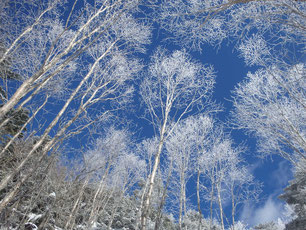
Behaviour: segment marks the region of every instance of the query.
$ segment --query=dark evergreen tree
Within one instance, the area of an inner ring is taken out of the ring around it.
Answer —
[[[296,167],[295,174],[295,178],[291,181],[289,186],[285,189],[285,193],[280,196],[280,198],[284,200],[290,205],[293,207],[296,217],[295,219],[294,219],[286,225],[286,230],[304,230],[306,225],[306,161],[305,159],[301,159],[298,163]]]

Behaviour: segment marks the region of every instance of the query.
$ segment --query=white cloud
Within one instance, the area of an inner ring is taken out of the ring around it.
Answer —
[[[254,222],[257,223],[263,222],[263,223],[272,221],[276,220],[280,217],[281,217],[283,210],[283,206],[281,203],[273,201],[271,197],[269,197],[269,198],[264,205],[264,206],[259,208],[255,210],[254,215]]]
[[[240,218],[243,222],[248,224],[250,226],[254,226],[260,223],[266,223],[272,221],[276,221],[276,223],[279,218],[282,218],[284,211],[284,205],[282,202],[275,200],[272,199],[272,197],[269,197],[263,205],[256,208],[254,204],[249,205],[245,205],[242,211]]]
[[[291,167],[288,161],[281,161],[280,163],[279,161],[278,168],[275,170],[274,170],[271,176],[271,181],[274,181],[274,186],[281,190],[282,191],[287,185],[289,180],[292,179],[292,174]]]
[[[292,174],[290,166],[287,161],[280,161],[277,168],[272,172],[270,172],[270,176],[267,177],[266,183],[270,185],[268,187],[270,190],[270,194],[268,198],[265,202],[260,205],[255,203],[245,205],[240,215],[240,220],[246,223],[250,226],[254,226],[263,223],[274,221],[277,223],[277,221],[282,219],[286,223],[288,220],[288,213],[285,202],[282,201],[277,198],[282,192],[283,194],[283,189],[287,186],[288,182],[292,177]],[[258,161],[254,166],[252,170],[256,170],[260,165]]]

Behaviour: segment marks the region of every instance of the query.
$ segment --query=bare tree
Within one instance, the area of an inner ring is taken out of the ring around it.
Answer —
[[[147,211],[153,216],[155,223],[154,229],[160,229],[162,222],[164,207],[166,203],[168,195],[168,190],[171,185],[171,177],[173,169],[171,160],[170,162],[166,162],[158,168],[157,175],[155,178],[155,185],[152,194],[152,198],[150,202],[150,209]],[[137,144],[137,145],[135,150],[140,157],[142,159],[146,162],[144,170],[144,175],[143,179],[140,183],[140,190],[137,195],[140,202],[139,207],[137,214],[137,222],[140,227],[142,210],[144,199],[144,195],[145,197],[149,184],[148,179],[152,171],[154,160],[154,156],[156,152],[156,146],[158,146],[159,141],[157,137],[153,136],[152,138],[148,138]]]
[[[181,0],[172,0],[170,1],[163,1],[162,6],[158,8],[155,19],[160,23],[162,28],[173,33],[176,42],[183,46],[195,49],[201,49],[201,45],[205,43],[216,45],[220,45],[223,40],[231,37],[242,41],[255,31],[261,35],[268,36],[271,44],[276,45],[288,43],[295,44],[293,43],[302,44],[305,42],[305,1],[277,0],[264,1],[260,0],[220,0],[216,1],[212,0],[203,0],[205,1],[196,0],[188,2]],[[274,43],[272,38],[276,38]],[[281,31],[281,34],[276,31]]]
[[[8,101],[1,108],[1,119],[11,109],[18,104],[21,98],[28,94],[29,100],[32,94],[28,93],[34,89],[41,89],[49,81],[54,78],[60,78],[61,71],[65,70],[67,65],[84,53],[91,45],[95,44],[98,39],[102,39],[105,45],[110,42],[111,35],[115,35],[114,42],[119,38],[126,41],[131,45],[141,44],[148,39],[147,29],[139,24],[136,24],[134,19],[127,13],[137,7],[138,1],[132,1],[98,2],[94,5],[87,3],[82,10],[77,10],[73,7],[68,12],[61,12],[62,1],[27,2],[25,1],[16,6],[13,4],[8,4],[7,13],[14,20],[25,21],[21,23],[10,24],[13,28],[7,32],[8,36],[3,38],[6,50],[1,56],[0,63],[8,57],[14,58],[14,64],[13,69],[21,73],[25,80]],[[20,14],[15,14],[14,10],[20,10],[20,8],[31,12]],[[60,19],[60,15],[64,13],[69,13],[65,21]],[[128,20],[129,28],[125,27]],[[68,79],[66,75],[62,80]],[[125,29],[122,28],[124,22]]]
[[[230,194],[231,206],[231,221],[232,225],[231,229],[234,230],[237,223],[239,226],[239,222],[240,221],[236,222],[236,212],[238,207],[242,204],[246,204],[249,202],[256,202],[261,191],[261,185],[255,181],[253,176],[250,173],[247,167],[243,164],[242,160],[238,158],[238,162],[231,165],[225,183],[226,188]]]
[[[102,195],[107,187],[107,182],[111,173],[117,162],[119,157],[125,154],[128,147],[129,137],[128,133],[122,130],[118,130],[111,128],[105,131],[106,133],[104,137],[102,137],[96,141],[94,148],[84,155],[86,164],[89,170],[94,171],[94,181],[97,181],[97,187],[94,194],[92,202],[92,206],[89,217],[88,224],[89,227],[93,225],[96,222],[99,208],[100,208]]]
[[[235,211],[238,204],[244,201],[242,200],[248,196],[241,198],[243,193],[250,195],[252,192],[248,186],[252,186],[253,183],[252,178],[247,176],[239,178],[240,180],[238,184],[238,178],[234,175],[239,174],[239,169],[243,166],[241,157],[242,149],[239,147],[234,147],[231,139],[226,135],[221,127],[215,127],[213,134],[210,134],[212,139],[209,145],[203,150],[206,152],[201,155],[200,159],[201,170],[206,181],[205,185],[208,192],[207,196],[210,202],[210,224],[212,224],[213,218],[213,203],[216,202],[219,210],[219,215],[221,228],[225,230],[225,226],[224,203],[227,200],[231,200],[232,208],[232,220],[235,221]],[[238,190],[245,185],[245,191]],[[255,190],[256,195],[259,190]],[[210,185],[210,191],[208,190]]]
[[[169,189],[172,185],[173,183],[172,179],[173,179],[172,173],[173,175],[173,161],[174,160],[170,159],[162,166],[163,171],[161,172],[164,185],[164,186],[162,189],[162,194],[158,205],[156,217],[155,221],[155,225],[154,229],[157,230],[161,228],[163,215],[164,215],[164,209],[167,199],[169,196],[168,191],[169,193]]]
[[[109,179],[111,187],[115,187],[118,192],[122,194],[122,198],[129,195],[133,189],[140,181],[144,179],[144,173],[146,165],[145,166],[145,161],[142,160],[137,156],[132,153],[127,153],[124,155],[120,156]],[[112,217],[109,223],[109,229],[114,220],[114,216],[116,215],[116,211],[121,201],[119,196],[114,198],[117,203],[118,204],[114,206],[114,210],[112,214]]]
[[[238,85],[234,92],[234,106],[233,115],[235,123],[238,128],[242,128],[253,134],[259,141],[259,149],[263,154],[276,153],[295,164],[299,158],[305,158],[306,143],[305,136],[305,123],[306,119],[305,114],[306,103],[305,98],[305,69],[303,64],[297,64],[291,68],[283,70],[276,67],[272,67],[265,69],[261,69],[253,73],[249,73],[246,80]]]
[[[151,120],[159,136],[159,141],[154,160],[152,171],[148,179],[149,183],[144,200],[142,211],[141,225],[141,229],[146,229],[146,220],[148,216],[148,210],[152,193],[154,186],[154,181],[160,162],[160,157],[163,150],[164,142],[167,137],[171,133],[174,128],[176,123],[193,108],[196,104],[202,104],[204,99],[208,98],[211,92],[214,82],[214,75],[211,67],[206,67],[191,60],[185,51],[176,51],[169,55],[165,50],[159,49],[154,55],[150,64],[148,74],[141,85],[141,95],[147,107],[147,113],[151,116]]]
[[[3,55],[3,60],[8,56],[17,55],[14,59],[14,68],[27,74],[23,83],[1,108],[2,117],[16,105],[20,109],[27,103],[32,100],[35,95],[50,90],[53,86],[59,91],[66,89],[62,87],[56,88],[56,82],[65,82],[73,72],[75,79],[73,86],[74,88],[71,92],[67,90],[68,95],[63,102],[59,111],[54,111],[55,115],[50,123],[42,128],[42,135],[20,164],[16,167],[16,171],[6,175],[1,182],[0,190],[4,189],[16,173],[20,172],[33,153],[46,141],[50,134],[54,131],[54,135],[44,147],[41,153],[41,158],[65,137],[78,133],[92,124],[95,120],[104,118],[114,107],[110,106],[113,102],[119,104],[127,101],[127,96],[131,94],[133,90],[125,84],[141,67],[135,59],[131,59],[130,50],[143,51],[143,44],[148,43],[149,31],[144,25],[138,23],[128,12],[136,6],[137,2],[129,1],[122,4],[118,2],[102,2],[93,6],[89,4],[84,10],[83,14],[77,15],[74,19],[81,23],[74,23],[68,26],[73,13],[73,8],[65,23],[56,19],[59,15],[56,11],[54,17],[44,15],[52,9],[46,8],[30,26],[28,30],[25,30],[10,43]],[[92,116],[92,122],[88,122],[79,127],[75,127],[69,131],[70,127],[84,114],[88,116],[89,112]],[[98,103],[103,103],[110,108],[96,113],[88,108]],[[4,208],[13,197],[13,190],[1,202],[0,209]],[[67,68],[76,58],[83,63],[77,68]],[[25,51],[30,58],[22,59],[20,55]],[[55,4],[49,4],[55,11],[61,9]],[[23,183],[32,172],[28,173],[19,183]],[[77,104],[75,112],[71,113],[73,109],[70,104]],[[34,56],[37,49],[39,49],[38,56]],[[2,123],[6,122],[11,117],[7,117]],[[15,185],[16,192],[20,184]],[[39,43],[42,47],[36,45],[38,39]],[[59,128],[57,126],[61,120],[61,124]],[[23,59],[29,62],[24,64]],[[18,105],[22,97],[23,101]],[[43,15],[47,18],[42,20]],[[62,76],[67,74],[68,78]],[[23,69],[28,67],[32,69]]]
[[[170,135],[166,142],[167,155],[171,159],[168,161],[173,161],[174,178],[178,178],[180,186],[179,205],[179,228],[182,229],[182,224],[183,216],[187,214],[186,193],[186,186],[190,178],[194,175],[198,173],[197,177],[199,175],[198,158],[199,154],[198,151],[203,151],[203,149],[200,150],[199,147],[205,145],[205,142],[208,142],[209,131],[211,131],[212,125],[212,120],[208,117],[200,116],[191,116],[179,122],[176,127]],[[198,205],[199,213],[201,213],[200,202],[200,197],[197,193]],[[199,179],[198,177],[197,186],[199,187]],[[197,189],[199,194],[199,188]]]
[[[139,209],[137,215],[137,217],[138,225],[141,221],[142,212],[141,208],[143,207],[144,198],[146,194],[147,189],[149,185],[149,181],[145,179],[149,178],[150,173],[151,175],[154,159],[154,154],[156,150],[156,146],[158,145],[158,139],[155,137],[151,138],[149,138],[142,141],[136,145],[135,151],[146,163],[145,171],[144,173],[145,178],[143,182],[142,180],[140,194],[138,194],[140,201]]]

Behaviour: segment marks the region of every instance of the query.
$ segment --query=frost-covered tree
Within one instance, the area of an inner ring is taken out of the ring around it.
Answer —
[[[14,60],[12,68],[21,73],[24,81],[8,101],[1,109],[1,118],[12,108],[19,103],[20,99],[34,89],[40,89],[46,86],[50,80],[57,78],[61,85],[66,81],[71,73],[67,74],[66,70],[76,73],[75,70],[85,70],[90,71],[88,63],[85,67],[80,65],[76,68],[67,68],[72,61],[79,57],[90,47],[94,44],[102,45],[103,49],[100,52],[118,43],[119,41],[127,43],[137,49],[142,49],[139,45],[148,42],[148,29],[144,26],[136,22],[130,13],[137,9],[138,1],[127,1],[123,2],[117,1],[113,2],[103,1],[99,1],[94,4],[85,1],[83,7],[75,7],[76,1],[74,2],[73,7],[66,6],[64,2],[60,1],[23,1],[17,4],[8,1],[4,11],[3,22],[6,31],[1,38],[6,50],[1,54],[0,63],[8,57]],[[64,13],[68,16],[62,20],[61,17]],[[103,40],[103,44],[96,42]],[[57,88],[58,92],[63,89]]]
[[[225,229],[224,203],[228,203],[231,207],[231,221],[233,226],[236,226],[236,208],[249,200],[253,200],[257,198],[259,190],[259,186],[255,183],[253,178],[242,159],[241,154],[244,148],[238,147],[234,147],[232,142],[229,137],[225,134],[221,127],[215,127],[212,117],[202,115],[198,116],[191,116],[179,122],[167,139],[165,143],[168,160],[173,162],[173,178],[171,181],[171,192],[176,192],[179,205],[178,216],[178,225],[180,229],[184,229],[183,224],[183,218],[189,208],[186,205],[186,187],[187,183],[192,176],[197,178],[196,185],[197,201],[199,216],[197,228],[200,229],[202,218],[201,202],[200,197],[203,196],[207,198],[210,203],[210,222],[212,225],[215,202],[219,208],[220,226]]]
[[[202,159],[214,141],[214,122],[213,118],[206,115],[200,114],[202,115],[188,118],[190,122],[191,128],[192,130],[190,135],[192,136],[193,145],[195,149],[196,153],[196,162],[194,170],[196,170],[196,190],[197,204],[197,208],[199,220],[198,229],[200,229],[202,218],[201,198],[204,194],[203,195],[203,190],[207,189],[203,184],[203,174],[205,171],[202,164]],[[218,106],[213,106],[216,108]],[[208,191],[204,191],[204,193],[206,192]]]
[[[178,44],[196,49],[201,49],[201,45],[207,43],[215,45],[219,45],[224,40],[228,38],[233,38],[243,41],[251,37],[255,34],[268,38],[271,47],[281,47],[285,48],[286,44],[292,44],[295,46],[304,45],[305,41],[305,8],[306,6],[304,1],[279,0],[264,1],[250,0],[194,0],[190,1],[178,0],[172,0],[168,1],[163,1],[161,7],[159,7],[156,13],[158,17],[154,18],[162,25],[160,26],[174,35],[174,41]]]
[[[215,220],[212,225],[209,220],[202,217],[199,217],[200,214],[194,210],[190,209],[184,216],[183,223],[183,228],[187,230],[200,229],[221,230],[221,227]],[[198,222],[199,219],[202,219],[201,223]]]
[[[18,111],[22,109],[24,105],[42,97],[46,98],[36,109],[48,108],[50,98],[58,102],[58,106],[53,106],[53,111],[43,109],[43,111],[49,111],[48,116],[39,116],[48,119],[39,123],[42,134],[39,139],[16,168],[16,170],[6,175],[1,182],[0,190],[3,190],[16,174],[20,172],[33,153],[51,136],[41,152],[42,157],[64,139],[79,133],[98,120],[105,120],[105,116],[122,105],[134,90],[125,83],[142,68],[136,60],[131,57],[131,51],[143,51],[143,45],[149,42],[150,30],[142,23],[137,21],[131,14],[137,10],[138,1],[111,2],[105,1],[100,1],[93,4],[88,2],[82,7],[65,8],[62,1],[23,1],[19,3],[6,2],[3,20],[11,21],[12,28],[8,27],[6,32],[1,38],[5,48],[0,57],[0,63],[10,57],[14,60],[11,68],[22,76],[24,82],[14,91],[9,93],[8,101],[0,108],[1,125],[5,124],[12,118],[5,116],[14,108]],[[0,209],[4,208],[12,198],[13,190],[1,202]],[[15,190],[31,175],[31,171],[16,183]],[[35,109],[30,116],[32,120],[37,114]],[[104,108],[97,112],[97,106]],[[66,15],[63,21],[61,16]]]
[[[178,193],[179,207],[179,228],[182,229],[182,224],[183,216],[187,214],[188,207],[187,206],[187,198],[186,194],[187,190],[186,186],[190,178],[197,173],[199,173],[198,162],[199,151],[201,151],[198,147],[205,145],[205,142],[208,142],[208,133],[212,127],[212,121],[209,117],[201,115],[202,116],[191,116],[179,122],[173,131],[169,136],[166,142],[166,146],[167,156],[169,162],[173,162],[173,178],[172,183],[177,180]],[[198,206],[200,205],[200,201],[198,199]],[[197,198],[200,199],[199,194],[198,194]],[[201,212],[200,206],[198,207],[200,211]]]
[[[169,200],[169,189],[172,188],[171,181],[172,183],[173,163],[170,159],[170,161],[164,160],[162,165],[159,166],[155,179],[154,186],[150,203],[149,211],[149,215],[151,220],[151,224],[146,225],[149,229],[154,227],[155,230],[159,229],[163,229],[164,224],[166,223],[168,218],[165,212],[165,207]],[[148,179],[152,171],[154,162],[154,157],[156,153],[156,148],[159,142],[158,137],[154,136],[144,140],[138,144],[136,150],[138,155],[147,162],[145,169],[145,180],[141,181],[140,186],[140,191],[137,191],[139,202],[140,200],[140,207],[143,207],[144,197],[146,193],[149,183]],[[142,209],[139,209],[139,213],[138,220],[141,221]],[[164,154],[165,149],[164,149],[162,154]]]
[[[239,221],[237,222],[234,223],[236,224],[232,224],[229,228],[231,230],[245,230],[249,229],[246,224],[243,223]]]
[[[49,176],[47,173],[48,169],[55,167],[57,160],[56,155],[49,157],[45,156],[42,160],[39,161],[37,156],[40,154],[38,150],[29,160],[25,166],[23,173],[27,173],[31,168],[32,165],[37,165],[35,172],[29,177],[27,181],[20,186],[18,192],[14,191],[12,202],[14,204],[19,203],[23,205],[16,207],[16,210],[6,209],[2,210],[0,217],[1,226],[6,227],[12,226],[24,223],[26,217],[22,214],[28,215],[35,209],[45,209],[41,207],[52,208],[53,204],[46,202],[45,195],[51,190],[47,191],[49,188]],[[19,138],[11,148],[9,153],[6,157],[1,159],[0,168],[0,181],[9,173],[14,170],[15,166],[22,160],[27,150],[31,149],[31,148],[35,142],[36,137],[33,137],[27,141]],[[4,190],[0,192],[0,201],[6,196],[7,192],[13,190],[14,186],[14,182],[8,184],[8,187]],[[22,176],[22,174],[16,174],[14,180],[18,181]]]
[[[154,158],[153,168],[148,180],[148,188],[144,200],[141,225],[141,229],[145,229],[151,197],[154,186],[154,181],[159,167],[161,154],[163,149],[165,139],[172,131],[178,121],[198,104],[202,104],[205,99],[209,98],[214,84],[214,74],[212,68],[208,66],[204,66],[196,61],[193,61],[185,51],[175,51],[171,53],[160,48],[154,54],[149,65],[149,69],[147,75],[141,84],[141,95],[147,107],[147,113],[151,118],[152,123],[158,136],[159,141]]]
[[[240,158],[237,163],[231,165],[225,183],[226,189],[229,194],[229,198],[231,205],[231,222],[232,224],[231,229],[234,230],[243,229],[244,225],[240,222],[236,222],[237,208],[240,207],[248,202],[255,202],[258,200],[259,194],[261,191],[260,184],[255,180],[253,176],[249,171],[247,167],[243,163]]]
[[[246,80],[238,85],[235,90],[233,99],[234,109],[232,113],[235,120],[234,121],[238,128],[242,128],[256,137],[259,142],[259,150],[264,154],[276,153],[289,160],[294,164],[301,158],[305,159],[306,142],[305,131],[306,118],[305,113],[306,104],[305,85],[305,68],[303,64],[299,64],[285,70],[281,70],[276,67],[272,67],[265,69],[261,69],[253,73],[249,73]]]
[[[196,153],[192,148],[192,143],[188,140],[190,136],[188,134],[188,130],[186,130],[183,124],[178,124],[176,129],[168,139],[166,143],[167,153],[169,154],[168,158],[173,162],[173,178],[177,179],[178,187],[179,187],[177,196],[179,201],[179,215],[178,220],[179,224],[179,228],[182,229],[182,223],[183,215],[185,215],[187,211],[187,201],[186,190],[187,183],[194,172],[193,171],[196,158],[195,157]],[[186,133],[183,132],[186,131]],[[184,143],[184,145],[181,144]]]
[[[228,173],[231,165],[233,164],[237,164],[238,160],[238,155],[232,149],[230,140],[219,137],[219,140],[216,139],[211,149],[203,156],[202,160],[202,164],[205,169],[205,176],[209,182],[211,189],[209,196],[210,200],[210,207],[211,219],[212,217],[212,204],[214,200],[215,200],[219,208],[219,213],[221,228],[225,230],[224,217],[224,209],[223,204],[225,197],[223,196],[227,195],[224,187],[226,182]]]
[[[236,211],[239,206],[245,202],[256,199],[260,190],[260,188],[248,171],[246,163],[243,161],[242,154],[244,150],[241,146],[235,147],[231,139],[220,126],[216,126],[210,137],[212,141],[202,150],[203,152],[200,156],[199,161],[202,177],[201,184],[205,190],[204,197],[209,204],[210,214],[210,220],[212,224],[214,209],[216,204],[221,228],[225,230],[225,219],[228,223],[229,217],[234,226],[236,223]],[[224,209],[226,204],[231,210],[231,217],[225,215]]]
[[[88,221],[88,226],[91,226],[97,221],[98,211],[104,205],[102,202],[105,190],[109,188],[108,186],[111,175],[112,174],[115,169],[116,164],[119,164],[119,159],[126,155],[128,151],[129,136],[127,132],[123,130],[118,130],[111,128],[106,130],[106,134],[102,137],[97,140],[93,149],[91,149],[88,153],[84,155],[85,161],[86,166],[89,170],[94,172],[93,180],[97,182],[97,184],[93,198],[92,205]],[[119,179],[117,178],[114,184],[119,183]],[[120,179],[124,181],[124,177]],[[112,175],[114,179],[115,175]]]
[[[259,230],[284,230],[284,225],[280,219],[276,222],[271,221],[273,222],[271,222],[259,224],[255,226],[254,225],[254,229]]]

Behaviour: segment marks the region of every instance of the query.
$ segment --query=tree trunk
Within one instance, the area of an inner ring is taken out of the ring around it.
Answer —
[[[66,229],[72,229],[74,224],[72,223],[70,228],[69,227],[70,223],[74,220],[75,216],[76,212],[77,213],[79,205],[79,201],[80,202],[84,192],[85,188],[87,185],[89,181],[89,178],[86,178],[85,181],[84,181],[80,191],[79,190],[79,194],[75,202],[74,203],[74,204],[66,224],[65,226],[65,230]]]
[[[232,205],[232,223],[233,229],[231,230],[235,230],[234,224],[235,226],[235,203],[234,188],[234,184],[231,184],[231,189]]]
[[[212,178],[211,188],[210,199],[210,229],[212,229],[213,215],[213,203],[214,191],[215,181],[214,183],[214,178]]]
[[[221,186],[220,184],[216,184],[217,193],[218,201],[219,208],[220,212],[220,216],[221,226],[222,230],[224,230],[224,226],[223,213],[222,201],[221,196],[221,190],[220,186]]]
[[[155,228],[153,229],[158,230],[159,230],[161,222],[162,216],[162,210],[164,206],[166,197],[167,195],[167,190],[169,185],[172,172],[172,160],[170,163],[169,172],[167,177],[167,181],[164,189],[163,192],[162,198],[160,203],[155,224]]]
[[[1,182],[0,185],[0,191],[4,189],[7,185],[10,180],[20,171],[33,154],[43,143],[46,139],[52,129],[57,123],[79,91],[84,84],[90,77],[93,72],[95,67],[99,62],[111,49],[115,44],[117,42],[113,42],[110,46],[105,52],[105,53],[98,58],[93,65],[90,70],[87,74],[82,80],[66,102],[63,107],[57,115],[53,120],[40,138],[20,164],[18,165],[14,171],[7,175],[5,177]],[[48,142],[41,154],[45,154],[48,150],[49,151],[52,146],[55,142],[58,137],[64,134],[64,133],[67,129],[73,122],[83,110],[79,108],[78,112],[79,114],[75,115],[75,117],[66,123],[66,124],[56,135],[52,140]],[[0,111],[0,118],[1,116],[1,109]]]
[[[5,116],[21,99],[28,91],[28,90],[33,82],[33,78],[30,78],[28,79],[22,83],[22,84],[13,95],[0,109],[0,120],[2,120]]]
[[[200,171],[198,168],[197,173],[197,204],[199,215],[199,219],[198,230],[202,230],[201,229],[202,213],[200,203]]]
[[[105,179],[109,172],[111,165],[112,165],[111,162],[108,162],[108,165],[106,170],[100,181],[99,186],[94,196],[93,200],[92,209],[89,218],[88,222],[89,226],[89,227],[93,224],[95,220],[97,215],[97,211],[98,207],[96,203],[99,196],[103,190],[104,186],[104,183]]]
[[[149,178],[149,186],[147,194],[144,196],[144,200],[143,205],[141,217],[141,224],[140,228],[141,230],[145,230],[146,228],[146,222],[149,214],[149,210],[151,198],[154,186],[154,183],[157,171],[159,166],[160,160],[160,156],[163,148],[164,142],[164,137],[166,129],[166,126],[168,118],[168,111],[165,112],[165,117],[162,128],[161,128],[159,145],[158,146],[158,150],[155,156],[155,158],[153,168]]]

